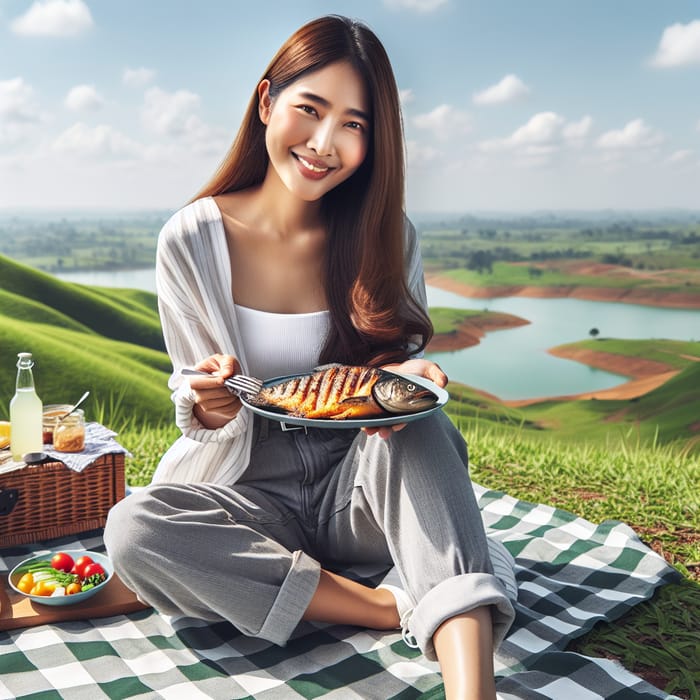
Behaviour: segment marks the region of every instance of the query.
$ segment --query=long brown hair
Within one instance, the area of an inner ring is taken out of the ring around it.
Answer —
[[[371,125],[368,149],[364,162],[352,176],[324,196],[321,207],[327,232],[324,266],[324,284],[333,327],[321,354],[321,361],[379,365],[388,362],[405,360],[414,352],[423,349],[432,335],[432,325],[427,315],[411,296],[406,283],[404,232],[404,142],[398,90],[388,56],[376,35],[365,25],[341,16],[331,15],[311,21],[299,29],[284,43],[270,63],[262,78],[270,81],[270,93],[273,98],[303,75],[340,61],[348,61],[364,80],[370,100]],[[265,144],[265,127],[258,116],[258,97],[256,89],[250,101],[236,138],[214,176],[194,199],[248,188],[264,181],[269,159]]]

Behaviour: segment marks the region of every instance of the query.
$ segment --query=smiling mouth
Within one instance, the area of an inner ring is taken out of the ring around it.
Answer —
[[[320,166],[313,163],[309,161],[303,157],[295,153],[293,153],[294,156],[301,165],[307,170],[312,173],[319,174],[324,174],[334,169],[327,166]]]

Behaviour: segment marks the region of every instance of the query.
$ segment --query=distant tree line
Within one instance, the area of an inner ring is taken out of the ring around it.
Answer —
[[[62,271],[123,269],[151,266],[155,264],[155,252],[158,234],[164,221],[163,217],[153,215],[141,217],[86,220],[78,219],[71,221],[63,219],[49,221],[27,220],[18,217],[0,221],[0,253],[9,257],[50,272]]]

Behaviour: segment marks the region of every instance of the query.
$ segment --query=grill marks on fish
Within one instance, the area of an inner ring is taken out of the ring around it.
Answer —
[[[364,418],[385,415],[385,411],[374,399],[372,389],[375,383],[386,374],[376,368],[357,366],[341,366],[328,367],[309,375],[292,378],[264,388],[256,395],[247,397],[250,402],[259,406],[283,412],[297,417],[341,419],[348,418]]]

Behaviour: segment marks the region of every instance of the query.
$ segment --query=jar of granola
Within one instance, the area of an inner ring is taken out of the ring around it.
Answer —
[[[75,409],[72,413],[61,421],[56,423],[53,433],[53,445],[55,450],[68,453],[79,452],[84,449],[85,439],[85,430],[84,411],[81,409]]]

